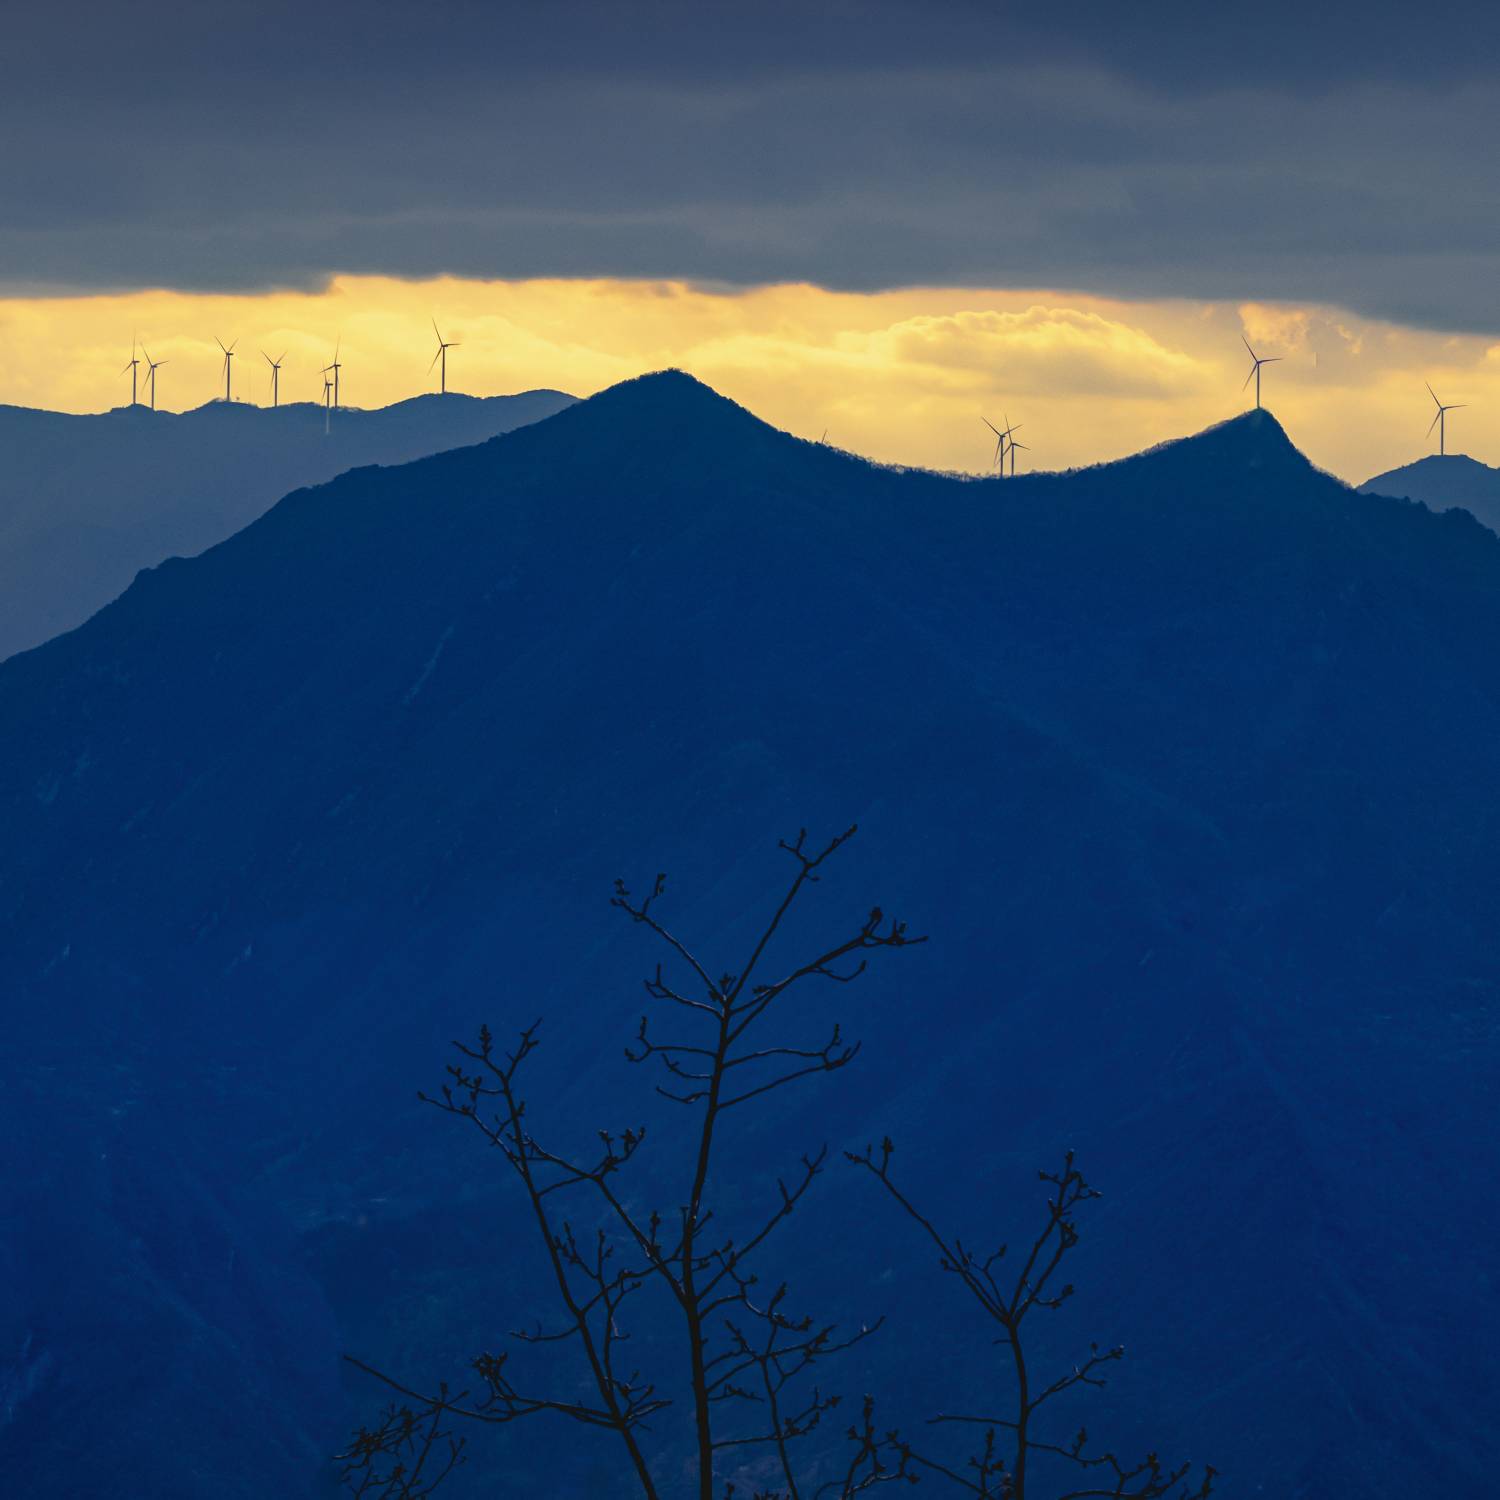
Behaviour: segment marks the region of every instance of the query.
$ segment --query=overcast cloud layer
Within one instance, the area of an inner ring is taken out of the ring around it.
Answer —
[[[675,277],[734,284],[804,280],[848,290],[914,285],[1058,286],[1118,295],[1333,302],[1370,315],[1446,329],[1500,332],[1500,89],[1500,8],[1264,5],[1231,16],[1204,5],[1072,3],[1050,24],[1035,5],[878,3],[805,5],[556,0],[546,7],[503,4],[186,6],[170,2],[137,10],[65,4],[12,16],[0,57],[0,282],[14,291],[163,285],[218,290],[318,285],[333,273]]]

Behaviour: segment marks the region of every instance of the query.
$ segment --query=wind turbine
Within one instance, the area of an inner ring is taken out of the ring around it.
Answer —
[[[1448,411],[1462,409],[1467,404],[1453,404],[1445,405],[1438,400],[1429,383],[1427,388],[1436,406],[1436,413],[1426,435],[1429,437],[1434,426],[1438,427],[1440,439],[1440,456],[1445,456],[1445,416]]]
[[[981,419],[984,423],[997,438],[997,445],[992,465],[998,469],[1001,477],[1005,477],[1005,457],[1008,445],[1014,446],[1013,433],[1018,430],[1022,424],[1010,425],[1006,416],[1006,426],[1004,430],[997,428],[985,418]]]
[[[221,340],[215,338],[224,355],[223,366],[225,381],[225,402],[229,403],[232,399],[231,388],[231,364],[234,350],[237,344],[237,339],[229,346],[224,346]]]
[[[1261,368],[1265,363],[1279,362],[1283,357],[1259,357],[1248,343],[1248,339],[1242,333],[1242,340],[1252,359],[1252,368],[1247,377],[1242,390],[1249,386],[1251,378],[1255,380],[1256,394],[1256,409],[1261,409],[1261,383],[1260,376]]]
[[[262,350],[263,358],[265,358],[271,370],[273,401],[273,410],[279,406],[279,372],[281,365],[285,358],[285,351],[281,357],[274,361]]]
[[[330,410],[329,405],[330,393],[333,388],[333,382],[329,380],[325,370],[323,383],[324,393],[325,415],[325,437],[330,433]]]
[[[145,357],[148,368],[148,379],[150,395],[150,410],[155,411],[155,403],[156,393],[155,384],[156,370],[168,361],[153,361],[142,345],[141,352]]]
[[[332,384],[332,402],[334,409],[338,409],[340,405],[339,394],[339,374],[341,366],[338,356],[341,345],[341,339],[336,344],[334,360],[322,372],[325,376],[331,372],[333,377]]]
[[[1015,478],[1015,454],[1018,448],[1024,451],[1030,451],[1028,445],[1018,443],[1012,438],[1009,443],[1010,463],[1010,477]]]
[[[440,384],[440,393],[446,394],[446,352],[449,348],[460,346],[457,342],[444,340],[433,318],[432,323],[438,342],[438,350],[429,366],[429,375],[434,365],[441,363]]]
[[[131,360],[121,369],[121,375],[128,369],[132,376],[132,387],[131,406],[138,404],[137,391],[137,374],[140,361],[137,355],[137,341],[133,339]]]

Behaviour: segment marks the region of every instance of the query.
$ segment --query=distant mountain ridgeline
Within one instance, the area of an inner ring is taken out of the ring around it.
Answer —
[[[1402,497],[1421,502],[1436,511],[1460,508],[1467,510],[1493,531],[1500,532],[1500,469],[1486,465],[1465,455],[1431,455],[1415,462],[1375,476],[1358,487],[1362,493]]]
[[[866,1046],[856,1065],[806,1097],[789,1090],[753,1145],[751,1179],[769,1202],[802,1150],[894,1138],[934,1214],[980,1233],[1030,1216],[1036,1169],[1072,1146],[1104,1190],[1050,1354],[1066,1365],[1095,1337],[1129,1347],[1088,1427],[1219,1465],[1224,1497],[1486,1496],[1500,1455],[1489,1407],[1500,1298],[1493,1272],[1500,833],[1493,792],[1500,700],[1500,541],[1469,518],[1355,493],[1308,464],[1264,411],[1125,461],[1070,474],[973,481],[883,468],[776,431],[682,374],[631,381],[491,442],[299,491],[201,558],[154,567],[81,629],[0,665],[0,963],[9,1027],[0,1067],[0,1469],[18,1493],[118,1494],[119,1476],[160,1500],[320,1494],[320,1460],[379,1393],[340,1383],[341,1349],[432,1381],[531,1321],[525,1236],[501,1168],[413,1099],[440,1081],[450,1038],[547,1019],[534,1118],[576,1144],[640,1123],[665,1140],[622,1059],[655,954],[606,904],[611,880],[670,872],[663,910],[719,964],[759,922],[780,835],[862,829],[808,906],[820,925],[882,904],[932,941],[855,985],[810,992],[809,1038],[834,1015]],[[940,1274],[833,1166],[794,1222],[809,1263],[786,1267],[797,1293],[852,1320],[891,1315],[841,1388],[889,1397],[892,1420],[934,1411],[963,1353],[912,1323],[913,1299]],[[609,1494],[613,1455],[551,1427],[502,1432],[505,1478],[518,1493]],[[488,1494],[496,1481],[476,1460],[451,1493]]]
[[[174,555],[192,555],[234,533],[291,489],[324,481],[353,466],[396,463],[472,443],[557,412],[573,399],[549,390],[502,397],[424,396],[376,410],[339,409],[327,423],[323,407],[302,402],[273,409],[218,401],[182,414],[155,412],[140,404],[93,416],[0,407],[0,659],[76,626],[123,590],[138,570]]]

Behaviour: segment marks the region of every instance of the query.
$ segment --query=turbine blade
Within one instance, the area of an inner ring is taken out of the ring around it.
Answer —
[[[225,348],[222,343],[222,340],[216,336],[216,342],[223,351]],[[226,354],[229,351],[225,350]]]
[[[1436,428],[1442,416],[1441,408],[1438,413],[1434,417],[1427,430],[1426,436],[1430,436],[1432,431]]]
[[[1445,409],[1447,410],[1453,410],[1466,409],[1466,404],[1459,404],[1455,405],[1451,405]]]
[[[1261,359],[1258,363],[1262,364],[1276,362],[1281,362],[1284,357],[1278,357],[1269,357]]]
[[[1441,404],[1431,387],[1430,383],[1424,382],[1428,391],[1434,402],[1441,409]]]
[[[1247,339],[1242,332],[1242,341],[1253,359],[1257,358],[1253,349],[1249,344]]]
[[[1000,429],[996,428],[987,418],[981,417],[981,421],[994,433],[998,436],[1002,436]]]
[[[1246,389],[1255,376],[1258,366],[1253,366],[1251,371],[1247,375],[1246,379],[1242,386],[1242,391]]]
[[[432,369],[436,366],[443,351],[440,345],[439,352],[434,355],[429,367],[428,373],[431,373]]]

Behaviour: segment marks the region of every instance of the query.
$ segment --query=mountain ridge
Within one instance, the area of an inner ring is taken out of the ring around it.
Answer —
[[[232,534],[297,485],[330,478],[345,468],[371,462],[393,462],[473,442],[562,408],[573,398],[540,390],[518,396],[417,398],[371,412],[341,408],[326,435],[323,409],[304,403],[274,409],[217,402],[182,414],[127,407],[103,414],[49,413],[14,407],[0,409],[0,436],[5,440],[7,461],[0,473],[0,658],[76,626],[125,588],[137,570],[171,555],[192,554]]]
[[[86,422],[103,419],[168,422],[234,413],[261,413],[274,420],[278,414],[324,414],[324,403],[312,400],[282,400],[276,407],[238,397],[228,402],[216,396],[194,407],[180,409],[152,408],[144,399],[97,411],[77,412],[0,401],[0,420],[20,416]],[[424,392],[376,407],[363,407],[346,403],[334,409],[336,414],[372,415],[406,408],[504,403],[514,399],[512,395],[477,396],[462,392]],[[550,387],[536,387],[522,394],[571,400],[577,399]]]

